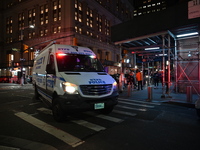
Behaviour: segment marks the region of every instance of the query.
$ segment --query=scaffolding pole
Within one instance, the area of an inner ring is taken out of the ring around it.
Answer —
[[[170,58],[171,54],[171,45],[170,36],[168,33],[168,84],[167,82],[168,86],[168,91],[167,95],[168,93],[168,98],[171,98],[170,93],[171,78],[171,58],[170,60],[171,56]]]
[[[163,52],[162,61],[162,68],[163,72],[162,79],[162,93],[161,98],[165,98],[164,89],[165,91],[165,38],[164,40],[165,36],[166,35],[162,35],[162,44],[163,42],[162,49],[162,54]]]

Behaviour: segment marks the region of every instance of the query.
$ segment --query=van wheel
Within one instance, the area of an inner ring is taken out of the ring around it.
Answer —
[[[110,114],[112,111],[114,107],[113,106],[111,107],[109,107],[101,110],[99,111],[103,114]]]
[[[64,113],[59,103],[57,102],[55,102],[52,107],[52,111],[54,119],[58,122],[60,122],[64,121]]]

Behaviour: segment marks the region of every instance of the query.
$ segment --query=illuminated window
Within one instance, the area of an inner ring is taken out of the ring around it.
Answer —
[[[75,26],[75,32],[78,32],[78,28],[79,27]]]
[[[18,16],[18,29],[21,30],[24,28],[24,13],[19,13]]]
[[[82,34],[82,28],[79,28],[79,34]]]
[[[44,14],[44,6],[41,6],[40,9],[40,14]]]
[[[106,19],[105,20],[105,35],[109,36],[110,34],[110,21]]]
[[[78,22],[82,22],[82,13],[83,15],[82,8],[82,3],[76,0],[75,3],[75,20],[80,21]]]
[[[61,0],[56,0],[58,1],[54,1],[53,4],[53,18],[54,22],[62,20],[61,19]]]
[[[44,31],[42,30],[40,30],[40,36],[44,36]]]
[[[102,30],[102,16],[98,14],[96,19],[97,21],[97,27],[99,32],[103,31]]]

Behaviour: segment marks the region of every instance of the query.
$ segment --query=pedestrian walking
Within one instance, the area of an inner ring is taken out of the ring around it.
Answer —
[[[159,82],[159,76],[158,72],[155,72],[153,76],[154,88],[158,88]]]
[[[136,90],[141,90],[139,89],[143,90],[142,82],[143,78],[142,79],[142,74],[139,69],[138,71],[137,69],[136,74],[136,79],[138,83],[138,89]]]
[[[134,80],[134,75],[132,71],[130,71],[130,72],[127,76],[127,85],[131,85],[131,88],[134,88],[134,83],[135,85]]]

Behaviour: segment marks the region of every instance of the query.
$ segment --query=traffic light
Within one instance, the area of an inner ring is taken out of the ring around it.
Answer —
[[[28,53],[29,46],[25,44],[23,44],[23,51],[24,53]]]

